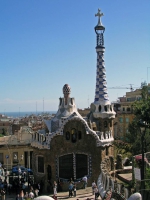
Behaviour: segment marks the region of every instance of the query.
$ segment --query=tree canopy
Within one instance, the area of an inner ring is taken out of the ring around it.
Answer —
[[[148,86],[143,86],[143,88],[141,90],[141,96],[142,96],[141,100],[133,102],[133,112],[135,116],[133,121],[129,124],[129,127],[128,132],[126,136],[128,139],[128,143],[132,144],[131,145],[131,150],[134,156],[141,153],[141,135],[140,126],[143,125],[139,123],[143,122],[144,125],[145,123],[145,152],[148,151],[150,151],[150,131],[149,127],[150,123],[150,95],[148,90]]]

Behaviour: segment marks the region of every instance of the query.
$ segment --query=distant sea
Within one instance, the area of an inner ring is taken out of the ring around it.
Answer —
[[[1,113],[0,111],[0,114],[4,115],[8,117],[16,118],[20,117],[18,118],[22,117],[26,117],[33,114],[36,115],[40,115],[44,113],[45,115],[45,113],[50,114],[56,114],[56,111],[46,111],[42,112],[44,111],[40,111],[34,112],[35,111],[31,112],[33,111],[29,111],[27,112],[9,112]]]

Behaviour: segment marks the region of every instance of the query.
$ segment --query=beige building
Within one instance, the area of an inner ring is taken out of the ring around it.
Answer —
[[[142,97],[141,96],[141,89],[137,89],[134,91],[126,92],[126,95],[122,97],[119,97],[119,99],[120,101],[115,103],[115,107],[118,108],[115,110],[117,114],[115,119],[114,122],[114,137],[117,139],[128,139],[126,138],[126,134],[128,131],[128,127],[129,123],[131,123],[134,117],[132,106],[135,101],[139,101]]]
[[[32,158],[33,148],[30,146],[32,138],[33,131],[28,127],[26,126],[22,126],[19,131],[15,131],[15,134],[7,136],[1,137],[0,138],[0,162],[3,166],[4,167],[8,169],[8,170],[12,168],[12,166],[19,164],[29,168],[32,167],[32,161],[31,163]]]

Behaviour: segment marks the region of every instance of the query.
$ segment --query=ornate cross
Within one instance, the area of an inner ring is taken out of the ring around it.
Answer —
[[[98,9],[98,13],[94,15],[97,16],[98,16],[98,25],[100,23],[101,25],[101,21],[100,17],[105,15],[102,13],[100,13],[100,9]]]

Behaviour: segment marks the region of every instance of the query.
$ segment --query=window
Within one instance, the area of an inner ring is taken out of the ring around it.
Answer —
[[[104,127],[106,128],[108,125],[107,121],[104,121]]]
[[[108,156],[109,150],[108,152],[108,147],[106,147],[106,156]]]
[[[91,171],[88,172],[89,164],[91,160],[92,159],[87,156],[89,155],[83,154],[66,154],[68,155],[64,155],[60,157],[59,158],[59,162],[58,160],[59,166],[57,166],[58,170],[58,176],[59,178],[70,179],[70,178],[77,179],[82,178],[82,177],[91,173]]]
[[[44,173],[44,157],[42,156],[38,156],[38,172],[40,173]]]
[[[77,139],[77,136],[76,129],[72,129],[71,134],[71,139],[73,143],[75,143]]]
[[[123,106],[123,111],[125,111],[125,108]]]
[[[121,123],[123,122],[123,118],[121,116],[119,119],[120,124]]]
[[[0,153],[0,163],[3,164],[4,163],[3,160],[3,153]]]
[[[99,112],[101,112],[101,105],[99,105]]]
[[[62,102],[62,98],[60,98],[60,102],[59,106],[61,106]]]
[[[130,111],[130,107],[129,108],[128,106],[127,111]]]
[[[51,166],[49,164],[47,167],[47,176],[48,180],[51,180],[51,174],[52,176],[51,170]]]
[[[110,110],[112,111],[112,106],[110,106]]]
[[[13,163],[18,163],[18,152],[13,152]]]
[[[104,106],[105,111],[107,112],[107,106]]]
[[[66,134],[66,140],[70,140],[70,132],[67,131]]]
[[[110,122],[110,127],[112,127],[112,119]]]
[[[78,139],[81,140],[82,139],[82,135],[81,131],[78,131]]]
[[[129,118],[126,118],[126,123],[129,123]]]

